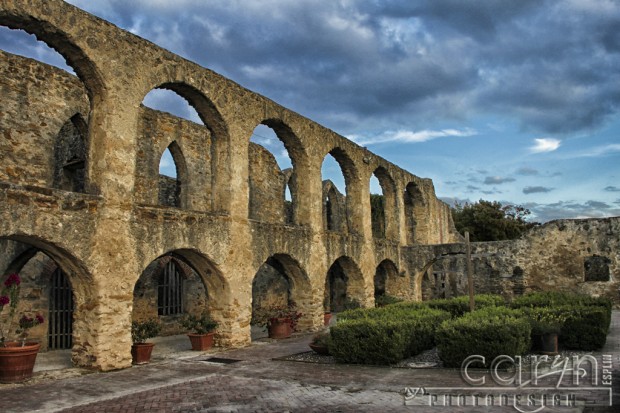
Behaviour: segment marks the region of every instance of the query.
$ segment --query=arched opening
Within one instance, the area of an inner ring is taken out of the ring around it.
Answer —
[[[0,27],[0,36],[5,40],[2,47],[6,51],[0,51],[0,77],[15,80],[10,87],[3,89],[3,98],[7,103],[5,116],[0,112],[0,129],[6,132],[0,142],[3,166],[0,171],[0,179],[20,184],[59,189],[76,192],[87,192],[90,142],[88,123],[92,106],[96,103],[93,98],[101,89],[99,76],[92,63],[79,48],[69,42],[63,32],[45,22],[25,21],[13,16],[0,15],[0,24],[20,30],[12,30],[6,27]],[[25,59],[17,55],[29,57],[35,60]],[[7,115],[16,112],[19,116]],[[45,64],[57,66],[52,68]]]
[[[345,196],[340,193],[335,185],[329,180],[323,181],[323,217],[324,229],[328,231],[337,231],[342,232],[346,231],[346,203]]]
[[[184,156],[178,144],[174,140],[166,149],[161,156],[159,166],[159,185],[158,204],[163,206],[182,207],[186,207],[187,189],[187,168]]]
[[[327,273],[325,281],[324,300],[324,311],[337,313],[344,310],[358,307],[364,304],[366,300],[364,292],[364,284],[363,277],[359,268],[355,262],[348,257],[343,256],[336,260],[330,267]]]
[[[15,331],[19,318],[23,315],[32,317],[38,314],[43,317],[43,322],[28,330],[28,339],[40,342],[42,351],[65,350],[58,358],[68,365],[73,360],[75,364],[87,366],[93,362],[90,358],[88,338],[91,334],[88,321],[88,312],[84,310],[84,303],[91,299],[90,286],[93,282],[84,268],[77,260],[64,250],[39,238],[24,236],[14,236],[0,239],[0,282],[4,283],[10,274],[18,274],[20,281],[20,290],[15,313],[11,326],[3,325],[6,340],[16,340]]]
[[[161,83],[144,96],[140,132],[136,173],[136,186],[143,189],[138,195],[140,202],[173,206],[173,202],[162,203],[160,197],[160,182],[168,188],[167,194],[172,194],[176,190],[179,196],[174,206],[195,210],[212,211],[223,211],[230,200],[228,183],[230,178],[229,143],[227,128],[215,105],[199,90],[188,84],[177,82]],[[176,178],[176,184],[173,179],[159,178],[163,175],[169,178]],[[176,167],[171,165],[171,159]],[[167,148],[170,154],[165,153]]]
[[[385,259],[377,266],[374,278],[374,291],[375,301],[378,297],[387,296],[402,298],[408,298],[410,295],[408,280],[404,277],[399,276],[398,268],[396,266],[390,259]]]
[[[256,324],[259,317],[278,307],[284,307],[295,306],[302,316],[298,323],[298,328],[301,332],[312,326],[312,304],[311,287],[307,275],[298,262],[290,256],[285,254],[275,254],[268,258],[258,270],[252,282],[252,339],[254,340],[266,337],[267,333],[265,328]]]
[[[422,221],[425,217],[425,209],[426,207],[424,197],[418,185],[411,181],[407,186],[404,194],[405,228],[407,236],[407,245],[423,242],[422,230],[424,225]]]
[[[75,192],[84,192],[86,183],[86,164],[88,151],[86,142],[87,130],[88,126],[80,114],[76,114],[63,125],[58,134],[54,150],[54,166],[53,187],[59,189]]]
[[[398,234],[396,196],[395,184],[391,176],[384,167],[377,167],[373,173],[370,180],[370,189],[371,219],[373,237],[377,238],[398,239]]]
[[[325,157],[322,164],[321,171],[323,186],[323,208],[324,226],[325,230],[345,231],[361,233],[361,217],[355,215],[356,208],[352,204],[355,199],[356,188],[352,184],[357,181],[358,174],[353,162],[346,152],[340,148],[333,148]],[[343,205],[342,209],[336,207],[337,203]],[[340,216],[334,215],[337,213],[341,214]]]
[[[248,151],[249,167],[249,218],[266,222],[292,224],[297,223],[298,188],[296,178],[296,165],[306,156],[299,140],[288,126],[278,119],[269,119],[264,121],[255,128],[250,139]]]
[[[380,183],[374,173],[370,180],[370,201],[371,221],[372,235],[376,238],[385,238],[386,232],[385,202],[385,198]]]
[[[199,262],[202,268],[196,268],[195,264],[189,259],[186,250],[176,250],[167,253],[152,261],[143,271],[134,287],[133,309],[132,320],[139,321],[158,319],[162,326],[161,336],[167,336],[185,333],[186,331],[179,323],[182,316],[186,314],[200,314],[207,310],[214,319],[220,316],[216,297],[205,278],[213,279],[211,265],[204,266],[206,259],[199,257]]]

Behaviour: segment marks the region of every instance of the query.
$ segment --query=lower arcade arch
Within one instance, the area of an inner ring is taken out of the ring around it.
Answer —
[[[189,314],[199,315],[206,311],[218,324],[223,321],[222,311],[229,294],[228,286],[219,271],[211,261],[199,252],[191,249],[178,249],[166,253],[156,258],[147,265],[134,286],[132,321],[158,320],[162,327],[160,335],[165,336],[186,333],[180,322],[184,315]]]
[[[42,351],[63,350],[72,350],[72,360],[76,365],[90,366],[89,347],[86,337],[91,334],[90,308],[92,304],[92,279],[82,264],[73,256],[65,250],[40,238],[21,235],[0,238],[0,282],[4,283],[11,274],[17,274],[20,281],[19,295],[15,315],[10,319],[11,325],[2,332],[6,340],[16,340],[15,327],[20,316],[34,317],[40,314],[44,321],[28,330],[27,339],[40,342]]]
[[[327,273],[325,281],[324,300],[324,312],[337,312],[362,306],[365,302],[364,285],[363,275],[357,264],[349,257],[344,256],[339,258],[332,264]]]
[[[409,284],[408,279],[399,275],[399,271],[394,262],[388,259],[385,259],[377,266],[374,278],[374,295],[376,300],[380,297],[387,296],[403,298],[408,298]]]
[[[252,339],[258,339],[266,336],[265,327],[258,324],[260,319],[266,314],[271,313],[274,309],[286,307],[295,308],[301,315],[297,325],[298,330],[303,331],[312,327],[313,308],[312,301],[312,290],[308,276],[297,261],[288,254],[273,254],[259,268],[252,281]]]

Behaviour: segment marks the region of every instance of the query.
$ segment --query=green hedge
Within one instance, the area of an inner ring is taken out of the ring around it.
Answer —
[[[391,364],[405,358],[431,348],[435,345],[434,337],[437,327],[444,321],[450,318],[449,313],[440,310],[425,308],[419,308],[412,310],[396,306],[348,311],[339,315],[338,323],[331,328],[332,345],[329,352],[340,362],[370,364]]]
[[[455,319],[444,321],[437,330],[436,337],[440,356],[446,367],[459,367],[466,358],[472,355],[480,355],[486,358],[487,363],[491,363],[494,358],[500,355],[508,355],[512,357],[526,353],[530,347],[530,334],[531,328],[529,323],[520,312],[503,307],[497,307],[489,306]]]
[[[331,340],[330,353],[338,362],[345,363],[376,364],[392,364],[404,358],[408,339],[401,323],[394,321],[371,319],[358,319],[339,322],[330,329]]]
[[[529,308],[543,307],[555,312],[562,312],[567,318],[561,329],[559,337],[559,345],[566,349],[591,351],[602,348],[605,344],[611,320],[612,302],[606,298],[596,298],[585,295],[566,292],[536,292],[515,298],[511,304],[512,308],[521,308],[527,314]]]
[[[461,296],[449,299],[438,299],[425,302],[431,308],[435,308],[447,311],[454,317],[460,317],[469,312],[469,296]],[[475,310],[491,306],[502,306],[506,303],[503,297],[499,295],[487,294],[474,295]]]
[[[587,351],[598,350],[604,346],[609,329],[611,313],[605,306],[588,306],[582,305],[577,307],[564,307],[569,314],[561,330],[559,337],[559,343],[562,348]]]

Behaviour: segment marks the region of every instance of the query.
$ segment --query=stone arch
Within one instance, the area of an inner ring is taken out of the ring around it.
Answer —
[[[323,187],[322,191],[323,195],[322,203],[323,207],[323,217],[324,229],[328,231],[346,231],[345,198],[338,190],[331,180],[323,181]]]
[[[79,78],[85,85],[92,109],[103,97],[105,90],[103,78],[98,67],[83,49],[71,40],[71,35],[66,32],[63,28],[47,20],[43,13],[36,15],[31,14],[25,10],[14,11],[6,9],[0,10],[0,25],[5,26],[11,29],[23,30],[28,33],[34,35],[65,58],[69,66],[71,66]]]
[[[396,186],[394,180],[385,167],[380,166],[375,169],[373,173],[379,181],[383,194],[383,221],[382,223],[383,231],[377,231],[383,233],[383,237],[390,239],[398,239],[398,227],[397,222],[398,212],[396,200]],[[371,214],[373,213],[371,203]]]
[[[26,306],[17,312],[26,311],[36,313],[48,314],[46,293],[49,289],[48,280],[50,275],[55,268],[60,268],[66,276],[72,290],[73,300],[72,357],[74,364],[82,366],[90,366],[93,362],[91,345],[89,341],[94,333],[92,329],[96,328],[95,317],[91,312],[94,301],[93,279],[86,266],[78,258],[63,247],[38,236],[16,234],[0,237],[3,254],[2,260],[7,262],[4,274],[27,272],[23,278],[21,304]],[[31,331],[30,336],[39,339],[43,344],[47,342],[47,317],[45,317],[46,323]],[[4,282],[5,276],[0,276],[0,282]],[[24,287],[29,290],[24,292]],[[46,343],[42,348],[47,348]]]
[[[205,310],[209,312],[212,318],[220,323],[218,330],[218,339],[229,334],[229,327],[225,323],[229,321],[224,318],[224,313],[230,298],[230,289],[228,284],[214,262],[197,250],[186,248],[179,248],[167,252],[153,259],[144,269],[134,286],[133,319],[144,319],[157,318],[161,321],[163,326],[162,335],[178,334],[186,331],[179,326],[179,315],[159,315],[157,304],[158,297],[156,288],[159,275],[170,262],[174,264],[183,280],[182,291],[182,314],[191,313],[198,314]]]
[[[404,195],[405,229],[407,237],[407,245],[412,245],[416,243],[420,243],[424,241],[423,231],[423,222],[426,218],[427,204],[426,200],[418,184],[414,182],[409,182],[406,187]]]
[[[154,89],[165,89],[174,92],[187,101],[190,106],[195,109],[202,122],[210,134],[210,152],[209,157],[211,161],[210,169],[211,175],[210,191],[211,195],[211,209],[215,211],[226,210],[230,200],[228,194],[229,188],[227,184],[230,180],[231,169],[229,160],[230,156],[230,138],[226,122],[213,102],[198,88],[183,81],[171,80],[156,84],[147,90],[143,97]]]
[[[339,312],[353,305],[362,305],[366,300],[363,275],[357,263],[351,258],[347,256],[341,256],[332,264],[328,270],[325,281],[324,304],[324,308],[325,312]]]
[[[258,308],[266,307],[273,305],[284,306],[294,302],[302,315],[298,323],[298,329],[302,331],[312,328],[314,311],[311,283],[307,274],[298,261],[288,254],[282,253],[276,253],[267,258],[257,271],[252,281],[252,310],[253,314]]]
[[[52,187],[74,192],[84,192],[86,185],[86,177],[88,153],[88,144],[87,140],[88,132],[88,126],[82,115],[78,113],[70,118],[62,127],[58,133],[54,149],[54,169],[52,181]]]
[[[300,168],[304,168],[307,163],[307,153],[300,140],[289,126],[280,119],[268,118],[259,123],[270,128],[283,145],[290,159],[293,168],[281,169],[274,156],[267,148],[262,147],[272,158],[272,170],[268,170],[269,165],[262,165],[266,162],[255,157],[260,157],[260,153],[252,153],[252,142],[250,142],[248,187],[250,192],[249,197],[249,214],[251,218],[272,221],[296,224],[300,215],[300,189],[296,177]],[[264,211],[268,197],[274,197],[270,203],[276,211]],[[285,197],[287,185],[290,191],[291,199],[287,204]],[[264,199],[260,203],[258,193],[262,193]],[[269,212],[273,216],[264,216]],[[259,166],[263,166],[260,170],[256,170]],[[259,215],[258,210],[264,210]],[[290,210],[289,214],[286,209]]]
[[[323,161],[328,154],[331,155],[339,165],[344,177],[345,184],[346,226],[349,232],[363,234],[363,223],[360,208],[356,203],[362,201],[359,197],[361,191],[360,184],[359,172],[355,163],[345,150],[339,147],[334,147],[323,157]]]
[[[386,295],[395,297],[406,298],[410,296],[408,289],[409,289],[408,280],[404,277],[400,277],[398,268],[394,262],[388,259],[385,259],[377,266],[374,278],[374,292],[375,298]]]
[[[174,162],[176,170],[176,177],[174,178],[159,174],[159,189],[158,204],[168,206],[183,208],[187,208],[188,191],[190,187],[189,180],[189,174],[187,164],[181,148],[177,142],[173,141],[168,145],[167,149],[169,150]]]

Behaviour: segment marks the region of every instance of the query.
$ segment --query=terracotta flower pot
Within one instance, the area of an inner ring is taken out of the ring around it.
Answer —
[[[215,332],[210,332],[205,334],[201,334],[187,333],[190,340],[193,351],[204,351],[208,350],[213,346],[214,336]]]
[[[133,364],[142,364],[149,363],[151,358],[151,354],[155,343],[133,343],[131,351]]]
[[[291,324],[291,320],[288,318],[272,318],[269,323],[268,330],[268,334],[270,338],[280,339],[287,338],[291,336],[293,330]]]
[[[324,315],[324,326],[328,326],[330,322],[332,317],[332,313],[330,312],[325,312]]]
[[[20,343],[14,342],[8,342],[5,347],[0,347],[0,382],[7,383],[24,381],[32,377],[36,357],[40,348],[40,343],[28,342],[22,347]]]

